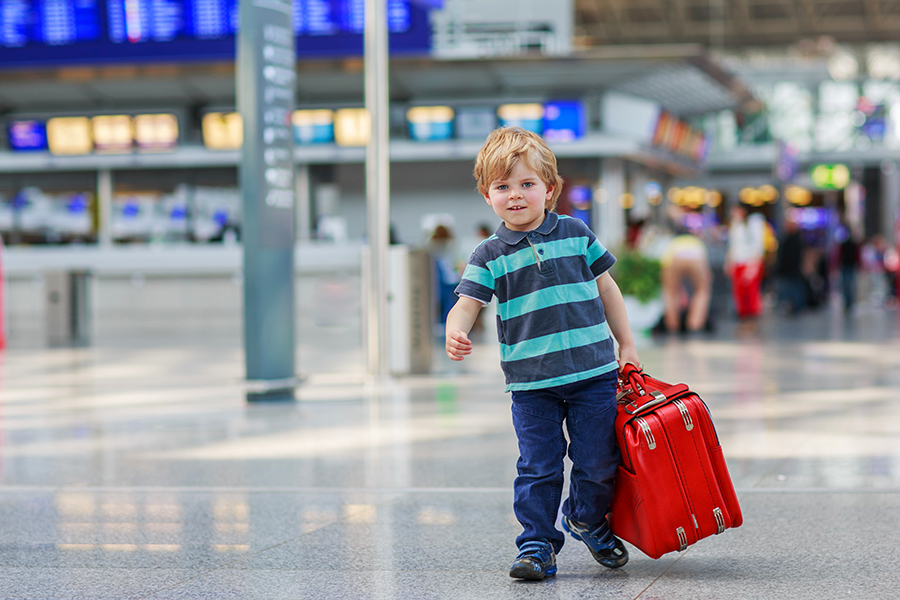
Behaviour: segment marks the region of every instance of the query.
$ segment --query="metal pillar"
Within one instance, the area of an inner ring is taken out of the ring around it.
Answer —
[[[372,126],[366,154],[368,259],[364,267],[368,269],[367,286],[367,359],[369,375],[381,378],[387,377],[389,369],[387,271],[390,219],[389,178],[389,151],[388,36],[386,6],[387,0],[365,0],[364,50],[365,74],[365,102]]]
[[[884,215],[881,232],[892,246],[900,243],[900,239],[895,239],[898,226],[898,216],[900,216],[900,169],[893,160],[884,160],[881,166],[882,179],[881,190],[881,198],[877,199],[882,203]]]
[[[97,224],[98,244],[101,246],[108,246],[112,245],[112,230],[111,226],[112,216],[112,205],[113,189],[112,174],[109,169],[99,169],[97,176]]]
[[[248,382],[247,400],[293,400],[296,385],[295,366],[294,278],[295,206],[292,117],[296,79],[296,62],[292,20],[292,2],[288,0],[249,0],[240,2],[240,28],[238,39],[236,80],[238,108],[242,117],[244,134],[240,167],[240,181],[243,210],[242,236],[244,264],[244,335],[246,374]]]
[[[312,228],[310,216],[311,214],[311,189],[310,168],[308,164],[299,164],[296,170],[295,177],[295,186],[297,203],[296,210],[296,223],[297,239],[303,241],[308,241],[311,237]]]
[[[614,250],[625,242],[625,223],[624,212],[620,202],[620,197],[625,191],[625,167],[622,160],[614,158],[603,158],[601,162],[601,172],[600,183],[602,196],[595,205],[596,211],[593,229],[604,247]]]

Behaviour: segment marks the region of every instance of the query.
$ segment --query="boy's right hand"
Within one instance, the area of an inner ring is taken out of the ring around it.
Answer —
[[[472,352],[472,343],[464,332],[459,330],[447,331],[446,340],[446,352],[450,359],[457,361],[461,361]]]

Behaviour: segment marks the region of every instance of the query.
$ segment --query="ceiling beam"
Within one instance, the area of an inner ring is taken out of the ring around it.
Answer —
[[[576,0],[581,22],[577,24],[593,44],[626,43],[701,43],[708,46],[724,42],[725,47],[760,44],[793,44],[803,37],[833,36],[840,42],[889,41],[896,38],[897,22],[900,17],[900,1],[894,0]],[[724,37],[721,28],[715,29],[724,7]]]

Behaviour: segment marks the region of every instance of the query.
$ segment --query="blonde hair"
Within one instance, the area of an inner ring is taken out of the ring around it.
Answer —
[[[558,173],[556,157],[541,137],[534,133],[518,127],[503,127],[493,131],[487,138],[484,145],[477,155],[473,174],[477,182],[478,191],[484,196],[488,196],[491,182],[508,178],[519,161],[523,161],[525,165],[536,173],[547,187],[552,189],[552,194],[544,206],[549,210],[554,210],[561,192],[563,182]]]

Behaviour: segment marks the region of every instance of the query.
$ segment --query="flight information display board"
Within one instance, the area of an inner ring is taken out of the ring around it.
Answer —
[[[0,0],[0,67],[146,61],[185,61],[223,59],[233,60],[235,56],[235,38],[239,25],[238,0]],[[293,25],[298,56],[345,56],[362,54],[365,0],[293,0]],[[424,52],[430,50],[430,28],[426,11],[413,0],[388,0],[388,22],[391,52]]]

